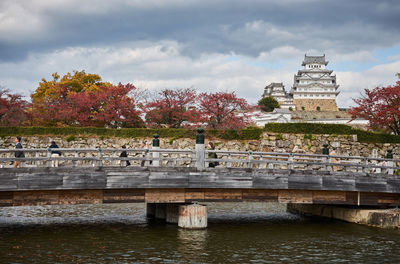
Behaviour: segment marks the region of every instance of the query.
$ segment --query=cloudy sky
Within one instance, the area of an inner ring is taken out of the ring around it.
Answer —
[[[259,0],[112,0],[0,0],[0,85],[28,97],[37,87],[42,78],[51,79],[51,74],[57,72],[62,75],[77,69],[99,74],[105,81],[126,83],[130,82],[139,87],[154,91],[165,88],[183,88],[192,87],[200,91],[233,91],[253,104],[260,98],[264,87],[271,82],[283,82],[288,91],[292,87],[294,75],[301,66],[304,55],[326,55],[328,66],[337,76],[340,92],[337,103],[341,107],[348,107],[364,88],[372,88],[376,86],[394,84],[397,79],[395,73],[400,71],[400,0],[281,0],[277,1]]]

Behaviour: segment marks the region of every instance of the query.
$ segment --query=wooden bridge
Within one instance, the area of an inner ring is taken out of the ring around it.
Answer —
[[[396,166],[400,160],[351,156],[335,156],[311,154],[258,152],[220,151],[199,149],[194,150],[154,149],[58,149],[63,155],[52,158],[50,149],[24,149],[25,158],[21,159],[23,167],[14,169],[10,164],[13,160],[14,149],[0,149],[0,206],[93,203],[128,203],[135,202],[158,203],[180,203],[216,201],[251,201],[295,203],[389,206],[400,205],[400,176],[395,174],[400,168]],[[123,151],[127,151],[128,157],[124,159],[118,156]],[[207,166],[214,162],[220,163],[215,169]],[[59,162],[59,167],[51,167],[54,160]],[[125,161],[130,161],[131,166],[125,166]],[[218,158],[207,158],[214,157],[215,152]]]

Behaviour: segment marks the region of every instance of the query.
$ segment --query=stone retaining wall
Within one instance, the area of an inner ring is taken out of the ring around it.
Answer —
[[[338,108],[335,99],[294,99],[293,102],[296,106],[296,110],[299,111],[303,110],[304,111],[316,111],[318,106],[320,109],[320,111],[338,111]],[[301,108],[304,107],[304,110]]]
[[[260,140],[229,140],[211,139],[215,144],[217,150],[255,151],[278,152],[293,152],[298,153],[321,154],[322,150],[323,144],[328,143],[331,149],[333,146],[338,147],[337,155],[363,156],[368,157],[374,152],[380,157],[384,157],[388,149],[392,149],[394,153],[394,158],[400,158],[400,144],[378,143],[359,143],[356,135],[321,135],[276,133],[264,132]],[[24,148],[47,148],[52,140],[56,141],[60,148],[120,148],[123,144],[130,148],[142,148],[142,142],[146,142],[147,148],[151,148],[152,142],[152,138],[106,138],[94,136],[76,136],[74,140],[67,141],[68,137],[32,136],[28,137],[23,137],[22,142]],[[177,139],[161,138],[160,147],[163,149],[194,149],[195,143],[194,139],[183,138]],[[0,148],[14,148],[15,144],[15,137],[4,137],[0,139]],[[207,145],[210,139],[205,140]]]

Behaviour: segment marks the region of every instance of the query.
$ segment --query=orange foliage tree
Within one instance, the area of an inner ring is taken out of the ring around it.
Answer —
[[[93,74],[87,74],[83,71],[76,72],[72,75],[69,73],[60,79],[57,73],[53,74],[53,80],[49,82],[43,79],[38,88],[32,96],[33,108],[36,123],[41,125],[70,126],[120,127],[143,127],[143,122],[140,117],[141,113],[137,107],[137,101],[131,96],[137,89],[134,85],[130,84],[122,85],[114,85],[102,82],[100,76]]]

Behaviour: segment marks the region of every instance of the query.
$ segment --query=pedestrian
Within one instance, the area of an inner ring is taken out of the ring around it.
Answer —
[[[214,152],[209,152],[208,154],[208,158],[211,159],[216,159],[218,158],[216,153]],[[213,162],[209,162],[209,167],[215,167],[219,165],[219,162],[217,161],[211,161]],[[211,150],[215,150],[215,146],[213,142],[209,142],[209,146]]]
[[[23,149],[23,147],[21,143],[21,137],[19,136],[17,136],[15,140],[16,144],[15,148],[18,149]],[[23,151],[15,151],[15,157],[18,158],[25,158],[25,156]],[[21,165],[21,161],[15,159],[13,168],[19,168]]]
[[[131,165],[128,159],[127,161],[126,159],[125,163],[122,159],[121,162],[121,166],[126,165],[124,166],[129,166]],[[120,155],[120,157],[125,158],[129,157],[127,155],[127,154],[126,150],[123,150]],[[123,144],[122,149],[126,149],[126,146],[124,145]]]
[[[52,150],[52,149],[59,148],[59,147],[56,143],[55,141],[51,141],[51,146],[50,144],[49,149],[51,149],[52,166],[53,167],[58,167],[59,165],[59,161],[56,159],[53,158],[59,157],[61,156],[61,152],[56,150]]]

